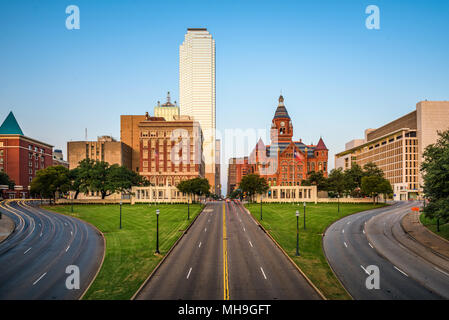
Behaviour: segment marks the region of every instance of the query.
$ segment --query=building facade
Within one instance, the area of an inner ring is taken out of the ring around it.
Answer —
[[[251,153],[248,157],[231,159],[232,166],[228,173],[235,174],[235,179],[230,180],[238,187],[243,176],[252,173],[258,174],[266,179],[270,187],[285,186],[301,186],[301,181],[307,179],[311,172],[322,172],[325,177],[327,177],[328,163],[328,150],[321,137],[316,145],[305,145],[302,140],[296,141],[293,140],[293,124],[291,119],[284,104],[284,99],[282,95],[279,98],[279,103],[272,121],[270,132],[271,145],[267,145],[260,139]]]
[[[136,172],[139,172],[141,168],[140,165],[140,134],[139,123],[145,120],[148,115],[148,113],[145,115],[120,115],[120,140],[129,147],[131,148],[131,169]],[[159,118],[162,120],[165,118]]]
[[[173,118],[180,115],[179,108],[176,103],[176,100],[173,105],[173,103],[171,103],[170,92],[168,92],[167,95],[167,102],[161,105],[159,101],[158,102],[157,106],[154,107],[154,116],[157,117],[162,117],[167,121],[171,121],[175,119]]]
[[[116,140],[109,136],[101,136],[95,141],[71,141],[67,143],[69,170],[78,167],[79,162],[85,159],[89,159],[101,161],[109,163],[110,165],[117,164],[131,169],[132,161],[132,151],[130,147],[124,143]]]
[[[191,116],[196,121],[200,122],[204,137],[204,153],[206,169],[206,176],[212,188],[212,192],[216,192],[216,187],[221,183],[214,181],[221,178],[216,173],[217,168],[215,164],[216,154],[216,132],[216,107],[215,74],[215,42],[210,33],[204,28],[188,28],[184,41],[180,46],[179,53],[179,78],[180,110],[181,114]]]
[[[139,145],[140,153],[139,174],[143,176],[154,186],[162,187],[166,186],[169,187],[176,186],[180,181],[205,176],[205,169],[202,148],[203,143],[203,138],[199,122],[193,120],[187,116],[174,117],[177,120],[169,121],[159,117],[151,117],[147,115],[144,121],[141,121],[138,126],[139,130]]]
[[[366,129],[365,134],[365,139],[359,140],[355,143],[348,143],[344,151],[335,155],[335,168],[349,169],[354,162],[363,167],[368,162],[374,162],[385,173],[385,178],[389,180],[393,188],[395,200],[418,199],[422,192],[422,176],[420,170],[423,152],[428,145],[435,143],[438,137],[437,132],[449,129],[449,101],[421,101],[416,106],[415,110],[399,118],[376,129]]]
[[[52,146],[48,144],[29,137],[25,136],[16,119],[11,111],[0,127],[0,170],[6,173],[16,183],[15,190],[21,192],[23,197],[28,196],[30,183],[35,176],[38,170],[46,168],[53,165],[53,157]]]

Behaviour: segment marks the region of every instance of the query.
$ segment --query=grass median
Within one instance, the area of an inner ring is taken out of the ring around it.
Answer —
[[[72,214],[70,205],[48,207],[49,210],[79,218],[92,224],[102,231],[106,240],[106,252],[104,262],[98,275],[83,299],[96,300],[115,300],[130,299],[140,286],[179,237],[201,210],[202,206],[198,204],[190,205],[190,221],[187,220],[187,205],[183,204],[143,205],[122,205],[122,229],[119,229],[119,216],[120,210],[119,205],[74,205],[74,210]],[[160,255],[155,255],[156,245],[156,209],[160,209],[159,222],[159,243]]]
[[[376,205],[370,204],[340,204],[340,213],[338,213],[337,204],[326,204],[328,203],[315,204],[307,203],[306,210],[306,230],[303,230],[303,207],[302,202],[299,206],[290,204],[263,204],[263,220],[260,222],[260,204],[250,204],[246,205],[254,217],[261,223],[315,285],[328,299],[350,299],[350,297],[343,288],[330,268],[324,255],[322,244],[322,236],[326,228],[335,221],[345,216],[359,212],[383,206],[383,204]],[[300,236],[299,242],[300,256],[296,258],[296,210],[299,210],[300,214],[299,222],[300,226],[299,232]]]
[[[438,233],[437,228],[437,219],[432,219],[425,217],[424,213],[423,212],[420,216],[420,220],[422,224],[434,233],[445,239],[449,240],[449,223],[445,223],[445,224],[440,223],[440,230]]]

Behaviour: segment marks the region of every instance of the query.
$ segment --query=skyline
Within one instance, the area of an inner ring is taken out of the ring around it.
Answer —
[[[74,3],[80,7],[81,30],[66,30],[65,25],[67,3],[40,2],[40,6],[25,2],[2,4],[0,15],[1,39],[6,50],[0,51],[0,91],[1,121],[12,109],[25,134],[54,145],[67,156],[67,141],[84,140],[85,127],[91,140],[102,135],[120,136],[119,115],[152,113],[158,100],[163,100],[167,91],[172,92],[172,100],[179,101],[178,72],[178,50],[188,27],[206,27],[216,41],[217,95],[217,129],[242,128],[267,129],[275,110],[277,98],[282,90],[287,108],[295,126],[294,138],[302,138],[305,143],[316,143],[321,135],[330,151],[330,169],[334,166],[333,156],[344,149],[345,141],[362,137],[364,129],[377,127],[413,110],[417,102],[424,100],[448,100],[447,90],[449,62],[443,57],[449,46],[444,35],[449,29],[449,23],[445,18],[449,5],[438,2],[409,1],[406,5],[398,1],[377,1],[381,17],[381,30],[365,29],[365,7],[372,3],[347,1],[337,4],[327,1],[317,4],[306,2],[257,2],[257,11],[254,1],[218,3],[169,1],[165,4],[136,1],[134,7],[112,1],[90,3],[82,0]],[[227,167],[221,167],[222,185],[226,186]],[[222,160],[227,161],[231,156],[224,154]]]

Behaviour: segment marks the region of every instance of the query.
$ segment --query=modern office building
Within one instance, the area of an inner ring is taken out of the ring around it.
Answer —
[[[176,100],[173,105],[173,103],[171,103],[170,92],[168,92],[167,95],[167,102],[161,105],[159,100],[156,107],[155,105],[154,109],[154,116],[157,117],[163,117],[166,121],[170,121],[174,120],[174,117],[180,115],[179,108],[177,105]]]
[[[29,187],[32,180],[35,176],[37,171],[53,165],[53,146],[29,137],[25,136],[16,119],[13,113],[10,112],[0,127],[0,170],[6,173],[15,183],[15,190],[11,194],[12,197],[27,197],[29,194]]]
[[[216,123],[216,102],[215,69],[215,42],[210,33],[204,28],[188,28],[184,41],[180,46],[179,53],[179,76],[180,114],[191,116],[196,121],[200,122],[204,137],[204,153],[206,169],[206,177],[209,181],[212,188],[212,192],[216,192],[220,177],[216,173],[217,168],[215,164],[216,156],[216,141],[215,137]]]
[[[89,159],[107,162],[111,165],[113,164],[117,164],[131,169],[132,159],[132,151],[130,147],[121,141],[117,141],[110,136],[101,136],[95,141],[71,141],[67,143],[67,146],[69,169],[77,168],[79,162],[85,159]]]
[[[139,174],[147,178],[152,186],[165,187],[163,186],[171,187],[175,186],[181,181],[198,177],[204,177],[204,162],[202,148],[203,137],[199,123],[186,116],[175,117],[176,120],[171,121],[167,121],[163,118],[146,116],[145,120],[141,121],[138,126],[140,134],[139,142],[140,154]]]
[[[422,190],[422,176],[420,170],[423,152],[428,145],[435,143],[438,137],[437,132],[449,129],[449,101],[420,101],[416,106],[415,110],[399,118],[376,129],[366,129],[365,138],[352,141],[346,144],[346,150],[335,155],[335,168],[349,169],[354,162],[362,166],[369,162],[373,162],[384,171],[385,176],[390,182],[393,188],[395,200],[418,199]]]

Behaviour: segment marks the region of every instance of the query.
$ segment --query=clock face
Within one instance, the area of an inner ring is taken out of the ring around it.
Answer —
[[[283,127],[286,125],[284,124],[286,123],[282,122],[279,124]]]

